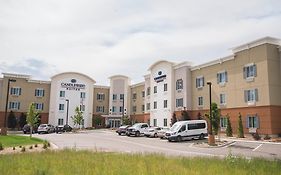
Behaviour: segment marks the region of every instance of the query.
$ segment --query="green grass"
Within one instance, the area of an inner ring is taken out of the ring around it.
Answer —
[[[5,147],[13,147],[25,145],[36,144],[43,143],[43,140],[36,138],[31,137],[33,138],[31,138],[28,136],[11,135],[10,135],[6,135],[8,136],[0,136],[0,143],[2,143],[5,149]]]
[[[134,155],[129,154],[109,153],[82,151],[65,150],[61,151],[48,151],[40,153],[28,153],[5,155],[0,155],[0,174],[11,175],[18,174],[25,175],[64,175],[80,174],[87,175],[111,175],[115,174],[126,175],[153,175],[157,174],[166,175],[183,175],[185,174],[192,175],[205,174],[203,175],[214,174],[232,175],[267,174],[272,175],[281,174],[281,161],[270,161],[262,159],[255,159],[249,160],[241,158],[237,158],[229,157],[225,159],[211,158],[190,158],[168,157],[153,154],[149,155],[136,154]]]

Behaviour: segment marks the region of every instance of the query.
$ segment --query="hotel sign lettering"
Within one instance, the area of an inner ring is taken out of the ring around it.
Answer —
[[[80,91],[81,89],[85,89],[85,84],[76,83],[76,80],[75,79],[71,79],[71,82],[67,83],[62,82],[61,85],[62,88],[66,88],[66,90],[73,90]]]
[[[158,83],[164,81],[166,79],[166,75],[165,74],[164,75],[162,71],[158,71],[157,75],[158,76],[154,77],[154,81],[156,81]]]

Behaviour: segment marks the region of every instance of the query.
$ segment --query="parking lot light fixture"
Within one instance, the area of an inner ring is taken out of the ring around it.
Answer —
[[[66,125],[68,125],[68,119],[69,105],[69,99],[65,99],[65,100],[67,103],[67,108],[66,121]]]
[[[210,125],[209,132],[208,141],[209,145],[213,145],[215,144],[215,140],[212,129],[212,101],[211,88],[212,84],[211,82],[207,82],[207,84],[209,87],[209,106],[210,104],[209,111],[209,119]]]

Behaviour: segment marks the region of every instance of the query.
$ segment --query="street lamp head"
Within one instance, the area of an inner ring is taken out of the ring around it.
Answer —
[[[207,85],[212,85],[212,83],[211,82],[207,82]]]
[[[8,79],[9,82],[16,82],[16,80],[14,79]]]
[[[65,101],[69,102],[69,99],[65,99]]]

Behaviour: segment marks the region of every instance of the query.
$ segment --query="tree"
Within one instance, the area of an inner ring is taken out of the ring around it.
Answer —
[[[243,129],[242,118],[241,113],[239,113],[238,126],[238,138],[244,138],[244,133]]]
[[[28,125],[29,123],[30,129],[30,137],[32,137],[33,128],[37,126],[38,122],[39,115],[39,111],[35,109],[35,104],[33,103],[31,103],[28,110],[27,114],[27,118],[26,119]]]
[[[220,120],[220,111],[217,106],[217,104],[213,102],[211,105],[212,119],[212,121],[210,121],[210,117],[209,113],[206,113],[205,115],[208,119],[212,125],[212,130],[216,136],[218,133],[219,126]]]
[[[16,127],[17,123],[16,117],[13,111],[10,111],[9,115],[8,116],[8,128],[13,128],[14,129]]]
[[[227,114],[227,121],[226,134],[228,137],[232,137],[233,136],[231,124],[229,116]]]
[[[189,115],[185,107],[184,109],[181,113],[183,121],[184,120],[191,120]]]
[[[21,113],[21,115],[19,119],[19,127],[22,128],[23,128],[26,123],[27,123],[26,120],[26,115],[23,113]]]
[[[75,115],[72,117],[71,117],[73,121],[74,125],[78,125],[79,127],[80,128],[82,124],[83,120],[83,112],[79,109],[78,105],[75,109]]]
[[[125,116],[124,116],[122,120],[124,121],[122,121],[123,125],[131,125],[131,123],[132,123],[130,119],[127,115]]]
[[[173,113],[171,120],[171,126],[175,123],[177,122],[176,113]]]

